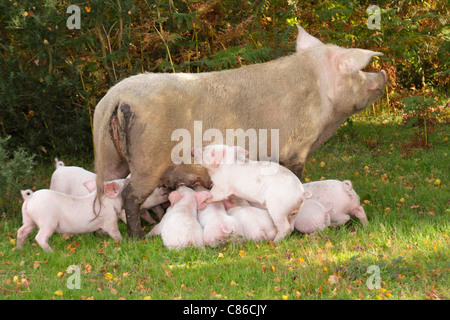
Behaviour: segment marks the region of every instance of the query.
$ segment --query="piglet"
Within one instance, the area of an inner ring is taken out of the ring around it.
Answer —
[[[236,219],[238,227],[235,228],[236,234],[242,236],[244,240],[262,241],[267,240],[274,240],[277,234],[277,230],[269,213],[267,210],[251,206],[248,202],[242,199],[234,199],[231,201],[226,199],[224,202],[228,214],[232,217]]]
[[[74,196],[84,196],[89,194],[96,190],[96,174],[77,166],[65,166],[64,162],[55,158],[56,169],[53,173],[51,178],[50,189],[59,192]],[[156,213],[160,220],[164,213],[163,209],[158,205],[167,201],[167,196],[163,188],[157,187],[141,206],[141,218],[142,218],[149,223],[157,223],[146,210],[151,209]],[[126,218],[124,210],[119,216],[122,221],[126,223]]]
[[[331,224],[330,214],[332,211],[332,207],[329,202],[326,207],[319,202],[313,199],[306,199],[301,209],[295,220],[294,225],[295,229],[303,233],[312,233],[323,230]]]
[[[222,242],[233,239],[237,229],[239,226],[235,218],[228,215],[225,206],[222,202],[212,202],[214,203],[209,203],[202,209],[198,209],[198,220],[203,229],[203,240],[205,245],[215,247]],[[203,187],[199,186],[194,189],[197,191],[208,191]]]
[[[245,158],[248,152],[240,147],[232,147],[224,145],[210,145],[202,149],[193,148],[193,152],[196,163],[201,163],[207,170],[214,185],[210,191],[213,196],[211,202],[224,200],[232,194],[248,201],[258,202],[266,207],[277,229],[277,234],[273,241],[279,241],[292,232],[295,217],[300,209],[305,197],[303,187],[299,179],[288,169],[278,164],[266,161],[253,161]]]
[[[63,162],[55,158],[56,169],[53,173],[51,179],[50,188],[48,189],[74,196],[83,196],[88,195],[91,191],[87,189],[84,183],[96,179],[96,174],[77,166],[65,166]]]
[[[331,225],[334,226],[344,224],[349,221],[351,217],[357,217],[365,227],[368,223],[367,217],[363,208],[360,204],[359,198],[357,194],[353,189],[351,181],[347,180],[343,181],[335,180],[324,180],[322,181],[317,181],[303,184],[304,188],[312,193],[312,198],[320,202],[324,205],[328,202],[332,204],[333,210],[330,214],[331,220]]]
[[[21,249],[28,234],[37,227],[39,231],[35,238],[38,243],[45,251],[52,252],[52,250],[48,243],[48,240],[54,232],[65,234],[79,234],[102,230],[109,234],[113,239],[122,239],[121,235],[118,229],[117,218],[122,209],[122,203],[121,192],[128,181],[124,179],[105,182],[105,193],[102,200],[102,208],[100,209],[97,201],[95,201],[95,214],[94,211],[94,200],[96,196],[96,190],[84,197],[76,197],[72,196],[52,190],[44,189],[34,192],[30,190],[21,191],[24,202],[22,208],[23,226],[18,230],[17,237],[17,249]]]
[[[174,191],[170,193],[168,198],[171,204],[160,222],[151,231],[147,236],[161,235],[164,245],[169,249],[179,249],[191,246],[203,247],[203,230],[197,219],[197,207],[203,209],[206,204],[205,202],[207,198],[211,197],[208,192],[197,192],[185,186],[180,186]]]

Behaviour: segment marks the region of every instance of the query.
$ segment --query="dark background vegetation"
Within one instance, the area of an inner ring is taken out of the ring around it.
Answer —
[[[225,69],[272,60],[294,52],[297,22],[311,34],[326,42],[345,47],[358,47],[384,52],[375,69],[385,68],[389,75],[388,103],[390,108],[404,109],[401,98],[412,96],[423,96],[427,108],[445,105],[449,84],[449,10],[447,1],[375,1],[381,10],[381,30],[369,30],[365,24],[369,14],[365,11],[374,1],[295,1],[283,0],[265,1],[217,0],[117,1],[62,1],[0,0],[0,137],[12,136],[3,146],[11,151],[21,146],[40,159],[49,160],[55,156],[83,155],[93,157],[91,125],[93,112],[98,102],[112,85],[129,76],[143,72],[200,72]],[[70,30],[65,26],[70,14],[65,11],[73,3],[81,8],[81,30]],[[412,109],[423,109],[415,103]]]

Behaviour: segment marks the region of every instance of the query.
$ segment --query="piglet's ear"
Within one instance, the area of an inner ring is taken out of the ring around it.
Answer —
[[[170,202],[172,207],[176,203],[183,198],[184,194],[178,191],[174,191],[169,194],[168,199]]]
[[[223,202],[223,203],[226,210],[227,210],[236,206],[235,203],[230,200],[226,199],[225,199],[221,201]]]
[[[223,148],[216,148],[214,149],[213,149],[207,154],[205,158],[206,162],[214,168],[217,168],[221,162],[225,154],[225,149]]]
[[[197,206],[198,210],[203,210],[206,206],[208,202],[208,200],[212,198],[212,195],[207,191],[201,191],[195,193],[195,197],[197,202]]]
[[[96,180],[90,180],[83,183],[83,184],[89,192],[90,193],[91,193],[96,190],[97,186],[96,185]]]
[[[244,156],[245,157],[247,156],[249,152],[244,148],[240,146],[234,146],[234,148],[235,152]]]
[[[120,194],[120,187],[118,183],[114,182],[109,182],[105,184],[104,192],[107,197],[113,199],[113,198],[117,198]]]
[[[312,193],[309,191],[305,191],[303,194],[303,198],[304,200],[309,199],[312,197]]]
[[[370,60],[375,56],[379,56],[383,55],[382,53],[369,50],[359,49],[343,49],[335,53],[336,57],[337,66],[340,73],[345,73],[349,74],[354,73],[362,69],[369,64]]]
[[[296,44],[296,51],[298,52],[305,49],[323,44],[321,41],[307,33],[300,25],[297,25],[298,31],[297,39]]]

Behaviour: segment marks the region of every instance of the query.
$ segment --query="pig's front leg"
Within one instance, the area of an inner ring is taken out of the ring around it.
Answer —
[[[141,203],[138,199],[133,193],[133,188],[130,182],[124,189],[121,194],[123,198],[123,207],[125,211],[126,218],[127,224],[127,231],[129,236],[134,236],[138,238],[143,238],[143,233],[141,229],[140,216],[140,211]]]
[[[114,216],[114,219],[109,220],[111,221],[106,222],[102,228],[103,232],[104,231],[115,240],[122,240],[122,236],[118,228],[117,220]]]
[[[218,187],[219,186],[213,186],[211,190],[210,191],[212,198],[209,199],[208,202],[216,202],[221,201],[226,199],[232,194],[230,190]]]

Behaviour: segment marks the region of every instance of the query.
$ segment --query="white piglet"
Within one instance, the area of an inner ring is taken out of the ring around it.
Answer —
[[[267,240],[274,240],[277,234],[277,231],[272,219],[267,210],[251,206],[247,201],[240,199],[236,199],[234,200],[225,202],[228,214],[236,219],[239,227],[236,230],[237,235],[241,235],[244,240],[262,241]]]
[[[233,147],[222,145],[211,145],[201,149],[193,149],[195,161],[205,167],[211,177],[213,186],[210,192],[213,196],[211,202],[224,200],[231,195],[253,202],[257,202],[266,207],[277,229],[277,234],[273,241],[278,241],[282,239],[293,231],[295,218],[305,198],[304,190],[301,181],[290,170],[276,163],[265,161],[253,161],[245,158],[248,152],[240,147]]]
[[[305,189],[312,193],[312,198],[320,202],[325,205],[328,203],[332,203],[333,210],[330,214],[331,220],[331,225],[334,226],[344,224],[349,221],[351,217],[355,217],[359,219],[364,227],[368,224],[366,213],[361,205],[357,194],[353,189],[351,181],[347,180],[343,181],[335,180],[324,180],[322,181],[310,182],[303,185]]]
[[[73,196],[84,196],[89,194],[96,190],[96,174],[77,166],[65,166],[64,162],[58,160],[58,158],[55,158],[56,169],[51,177],[50,190],[53,190]],[[149,223],[157,223],[146,210],[151,209],[157,213],[159,220],[164,213],[163,209],[158,205],[167,201],[167,196],[162,188],[157,187],[141,206],[141,218],[142,218]],[[119,216],[122,221],[126,223],[126,218],[124,210]]]
[[[35,238],[39,245],[46,251],[51,252],[52,250],[48,243],[48,240],[54,232],[65,234],[79,234],[102,230],[109,234],[113,239],[122,239],[121,235],[118,229],[117,220],[122,208],[122,200],[121,193],[127,182],[124,178],[105,183],[105,193],[102,200],[102,207],[100,211],[98,201],[95,201],[95,211],[98,215],[94,214],[94,200],[96,196],[96,191],[83,197],[74,197],[66,194],[51,190],[45,189],[34,192],[30,190],[21,191],[24,202],[22,208],[23,226],[17,231],[17,249],[21,249],[28,234],[37,227],[39,231]]]
[[[225,206],[222,202],[212,202],[214,203],[209,203],[202,209],[198,209],[198,220],[203,229],[203,236],[204,244],[210,246],[214,247],[228,240],[232,240],[238,231],[239,226],[238,223],[234,217],[228,215]],[[195,190],[208,191],[203,187],[197,187]]]
[[[94,190],[89,190],[83,183],[96,179],[96,174],[77,166],[65,166],[63,162],[58,160],[58,158],[55,158],[56,168],[52,175],[49,189],[70,195],[75,196],[83,196],[87,195]]]
[[[203,230],[197,219],[197,206],[201,209],[204,207],[206,199],[210,197],[209,192],[197,192],[185,186],[181,186],[169,194],[169,200],[171,205],[167,210],[161,221],[151,231],[147,236],[161,235],[164,245],[169,249],[179,249],[191,246],[203,247]]]
[[[295,220],[294,225],[295,229],[303,233],[312,233],[323,230],[331,224],[330,214],[332,211],[332,207],[330,203],[325,206],[319,202],[313,199],[307,199],[304,203],[300,211]]]

